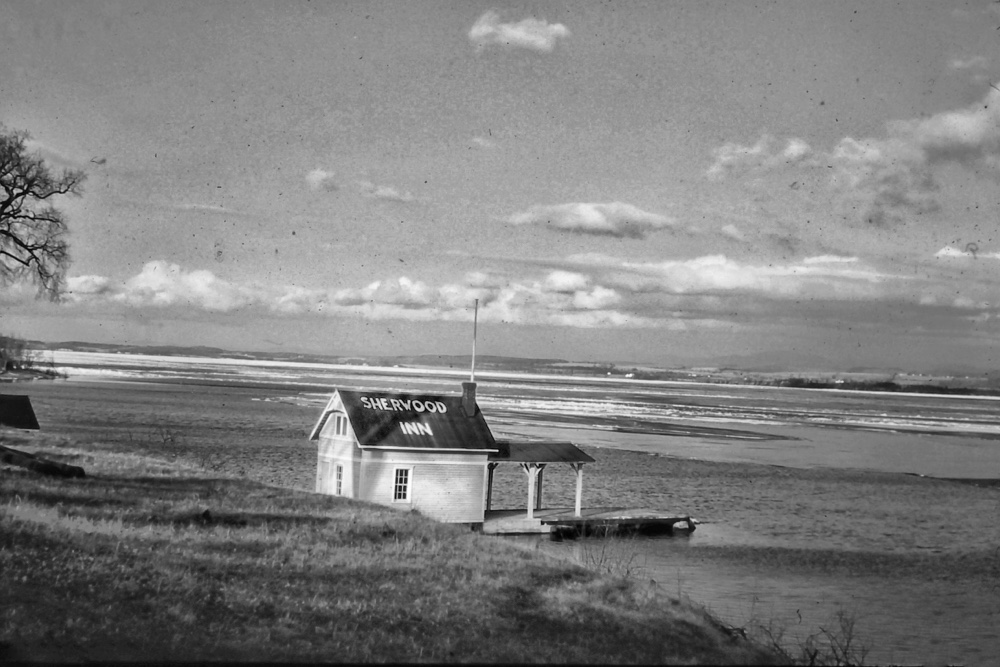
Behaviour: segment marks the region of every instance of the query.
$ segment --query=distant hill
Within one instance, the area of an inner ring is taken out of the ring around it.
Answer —
[[[707,357],[696,363],[689,364],[694,367],[711,367],[721,369],[735,369],[748,371],[771,372],[820,371],[834,371],[839,370],[836,363],[826,357],[792,350],[792,351],[750,353],[742,355],[727,355],[715,357]]]

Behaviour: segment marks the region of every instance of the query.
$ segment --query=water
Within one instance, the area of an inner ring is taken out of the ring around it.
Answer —
[[[994,664],[1000,649],[1000,487],[934,479],[1000,480],[1000,401],[991,398],[829,391],[579,378],[482,374],[479,386],[479,403],[496,437],[538,437],[576,442],[597,458],[584,472],[584,505],[644,507],[691,515],[703,522],[693,535],[669,538],[555,542],[533,538],[532,545],[557,557],[640,565],[636,572],[672,593],[689,596],[735,626],[771,623],[796,642],[827,628],[841,610],[856,620],[855,633],[872,649],[869,662]],[[31,388],[58,405],[59,384],[83,388],[98,380],[126,381],[135,397],[116,394],[105,403],[139,400],[138,388],[178,390],[186,411],[211,408],[213,419],[225,420],[225,404],[237,391],[275,409],[267,414],[274,428],[307,432],[333,387],[455,393],[464,372],[294,364],[56,353],[56,364],[75,376],[73,381]],[[500,465],[496,474],[495,508],[523,506],[525,476],[517,467]],[[572,506],[575,478],[568,467],[550,466],[545,475],[547,506]],[[293,479],[311,481],[310,457],[301,456]],[[195,413],[177,419],[205,420]]]
[[[478,400],[496,435],[549,437],[602,447],[651,452],[719,461],[759,462],[800,467],[822,466],[899,472],[949,478],[1000,478],[1000,398],[802,389],[576,377],[550,377],[509,373],[480,373]],[[293,389],[297,391],[286,399],[321,406],[333,388],[454,393],[466,372],[438,369],[383,368],[321,364],[53,351],[53,364],[76,379],[113,379]]]

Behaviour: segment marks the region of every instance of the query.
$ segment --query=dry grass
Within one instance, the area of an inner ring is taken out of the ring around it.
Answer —
[[[706,614],[627,578],[603,576],[497,540],[394,510],[271,486],[247,479],[221,476],[198,466],[87,445],[64,438],[38,438],[10,444],[58,460],[85,466],[88,477],[70,480],[46,478],[19,468],[0,468],[0,629],[0,660],[157,660],[581,662],[768,663],[774,656],[723,633]]]

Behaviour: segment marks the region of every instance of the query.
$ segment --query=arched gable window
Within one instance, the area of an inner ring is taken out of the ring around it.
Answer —
[[[332,420],[334,427],[334,436],[345,436],[349,434],[348,423],[348,419],[345,413],[338,411],[331,410],[323,415],[322,420],[316,432],[321,433],[325,428],[327,423]]]

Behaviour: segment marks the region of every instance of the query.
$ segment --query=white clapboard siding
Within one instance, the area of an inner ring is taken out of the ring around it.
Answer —
[[[358,486],[361,466],[361,451],[351,434],[338,436],[334,432],[329,422],[323,429],[318,442],[316,493],[336,495],[336,465],[343,465],[343,475],[341,496],[355,499]]]
[[[483,521],[483,507],[485,454],[478,453],[406,452],[387,451],[383,452],[369,452],[373,457],[365,461],[359,486],[362,491],[360,499],[396,507],[400,509],[418,510],[426,516],[445,522],[475,523]],[[410,469],[410,498],[406,501],[394,501],[395,470],[402,467]]]

